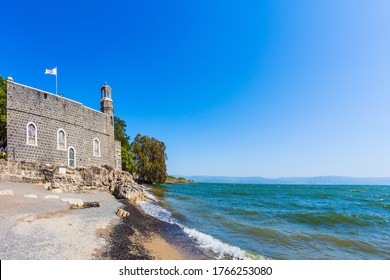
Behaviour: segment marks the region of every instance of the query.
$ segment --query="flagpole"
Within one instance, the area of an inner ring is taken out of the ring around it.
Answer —
[[[58,69],[56,65],[56,71],[57,69],[56,74],[56,95],[58,95]]]

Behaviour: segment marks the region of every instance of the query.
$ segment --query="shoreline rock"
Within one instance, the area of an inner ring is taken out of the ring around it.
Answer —
[[[80,193],[102,191],[110,193],[117,199],[125,198],[134,203],[139,200],[144,201],[147,197],[142,186],[135,182],[132,175],[127,172],[118,170],[106,165],[102,166],[92,166],[77,168],[73,168],[55,165],[33,163],[27,162],[8,162],[7,171],[2,171],[0,181],[34,183],[41,184],[45,189],[50,190],[55,193]]]
[[[121,218],[130,216],[130,213],[127,211],[121,208],[119,208],[116,213],[117,216],[121,217]]]

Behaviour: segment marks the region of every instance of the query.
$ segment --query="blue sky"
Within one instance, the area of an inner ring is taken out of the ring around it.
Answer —
[[[113,89],[115,114],[126,121],[128,134],[133,138],[137,133],[155,137],[167,145],[168,173],[182,175],[261,176],[267,177],[335,175],[354,176],[390,176],[390,1],[249,1],[40,1],[31,1],[9,1],[3,3],[0,20],[2,31],[0,74],[4,77],[11,75],[16,82],[49,91],[55,92],[55,76],[44,75],[45,70],[58,66],[59,91],[67,97],[81,102],[88,107],[99,109],[100,87],[107,81]]]

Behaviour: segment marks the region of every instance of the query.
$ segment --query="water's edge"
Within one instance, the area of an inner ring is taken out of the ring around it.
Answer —
[[[146,213],[163,221],[176,225],[202,248],[211,251],[220,259],[353,259],[390,259],[390,247],[389,224],[390,218],[390,186],[341,186],[295,185],[246,185],[224,184],[181,184],[173,185],[153,186],[147,189],[149,200],[138,203]]]
[[[192,228],[187,227],[177,221],[169,211],[161,206],[157,198],[151,194],[150,187],[146,187],[145,190],[148,196],[147,201],[139,201],[137,203],[145,213],[162,221],[178,226],[181,230],[199,246],[201,250],[207,250],[207,255],[212,256],[217,259],[234,259],[251,260],[270,259],[268,258],[242,249],[237,246],[230,245],[212,236]],[[171,242],[177,243],[177,236],[175,237],[171,236]]]

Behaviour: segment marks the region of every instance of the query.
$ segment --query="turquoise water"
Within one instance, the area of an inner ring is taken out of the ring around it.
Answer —
[[[146,212],[168,222],[179,224],[188,235],[196,240],[200,246],[210,249],[221,257],[226,257],[254,259],[259,258],[286,259],[390,259],[390,186],[326,186],[304,185],[246,185],[201,183],[203,184],[187,184],[156,186],[150,189],[151,199],[142,205]]]

